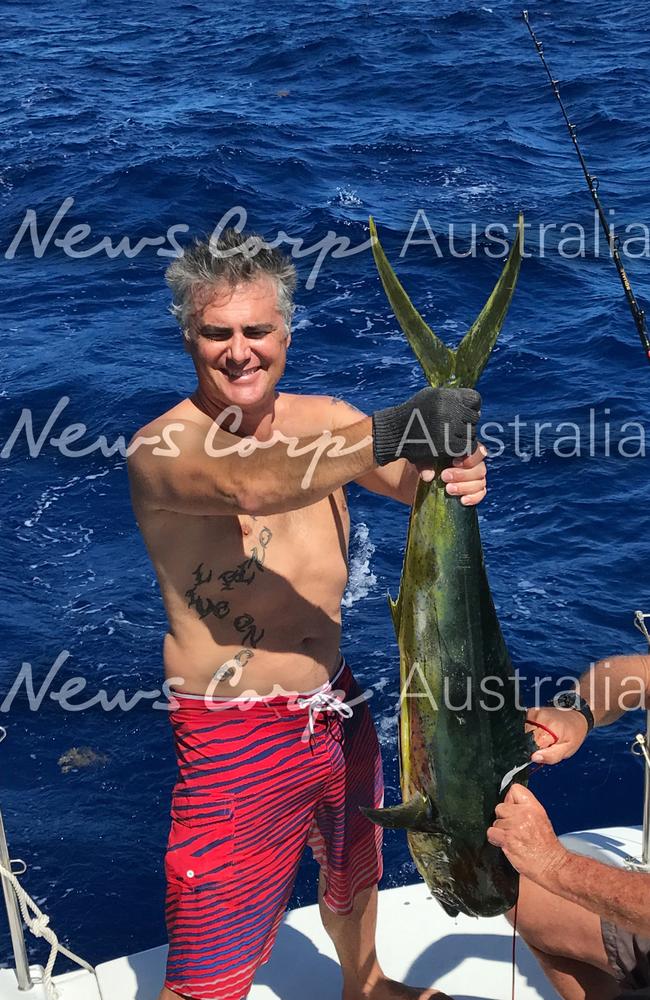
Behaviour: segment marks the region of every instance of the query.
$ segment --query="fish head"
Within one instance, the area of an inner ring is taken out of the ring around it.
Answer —
[[[463,844],[458,837],[409,831],[408,836],[409,847],[417,868],[432,894],[450,915],[455,916],[460,912],[470,916],[485,917],[501,915],[511,909],[516,904],[518,893],[518,876],[501,851],[488,843],[478,852]]]

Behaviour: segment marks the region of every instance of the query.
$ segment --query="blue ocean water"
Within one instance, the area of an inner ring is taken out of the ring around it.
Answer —
[[[3,121],[0,196],[3,306],[2,441],[9,442],[25,407],[43,441],[31,456],[23,430],[1,461],[3,642],[0,668],[2,805],[13,854],[30,863],[24,881],[66,943],[94,963],[164,941],[162,861],[174,764],[166,714],[151,707],[161,681],[162,603],[129,507],[124,457],[91,449],[101,435],[112,445],[193,390],[193,370],[171,316],[163,272],[176,243],[210,231],[237,205],[269,240],[281,231],[302,242],[296,326],[285,383],[293,391],[335,393],[368,410],[402,398],[423,380],[383,296],[369,251],[325,258],[314,281],[313,264],[329,231],[361,247],[372,213],[391,258],[427,322],[454,344],[479,311],[500,271],[483,231],[491,224],[512,227],[519,210],[526,212],[530,249],[503,335],[481,383],[485,419],[506,425],[504,454],[491,462],[489,496],[481,508],[482,532],[493,592],[515,664],[528,679],[577,672],[598,656],[644,647],[631,625],[632,610],[648,606],[647,459],[620,453],[625,421],[646,423],[649,373],[611,261],[594,253],[592,206],[557,108],[515,3],[322,1],[319,5],[183,2],[166,9],[147,0],[134,7],[92,0],[28,5],[4,1],[0,99]],[[650,36],[643,8],[618,1],[535,3],[530,8],[608,206],[617,224],[647,223],[647,66]],[[363,684],[372,688],[391,802],[397,798],[396,736],[397,654],[385,597],[397,590],[408,511],[353,487],[352,581],[345,600],[344,649]],[[533,780],[558,830],[641,821],[642,768],[627,750],[640,718],[628,717],[612,730],[599,731],[573,760]],[[153,693],[131,709],[64,711],[48,694],[79,674],[88,681],[75,703],[98,692]],[[387,835],[385,885],[414,881],[414,871],[402,836]],[[6,702],[23,663],[31,664],[36,689],[58,665],[38,711],[32,711],[24,690]],[[569,260],[558,253],[559,226],[572,222],[588,230],[586,254]],[[562,459],[553,450],[553,428],[568,421],[580,425],[582,455]],[[88,430],[69,450],[88,454],[67,458],[53,440],[69,424],[82,422]],[[315,868],[304,859],[292,903],[315,900]],[[641,302],[650,295],[646,256],[625,261]],[[64,772],[59,759],[74,746],[95,751],[95,765]],[[479,233],[475,256],[453,256],[446,236],[453,224],[455,253],[472,253],[472,223]],[[540,256],[541,224],[549,224],[546,253]],[[515,454],[515,414],[524,422]],[[0,942],[0,959],[10,958],[6,934]],[[414,221],[416,239],[400,256]],[[20,231],[29,210],[35,231]]]

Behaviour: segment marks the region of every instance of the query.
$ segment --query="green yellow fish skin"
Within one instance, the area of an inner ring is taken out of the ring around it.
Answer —
[[[401,706],[400,729],[400,769],[403,806],[366,812],[374,821],[388,827],[405,828],[414,862],[434,895],[449,912],[485,916],[506,912],[516,901],[519,879],[501,851],[487,843],[486,832],[493,818],[504,774],[529,759],[531,744],[524,731],[524,711],[516,706],[512,667],[494,607],[485,570],[476,510],[447,495],[438,475],[431,484],[419,482],[411,514],[398,600],[390,602],[400,653]],[[430,384],[474,387],[487,361],[508,309],[518,275],[523,237],[523,219],[520,215],[515,243],[488,302],[456,351],[449,350],[426,325],[409,300],[385,257],[371,219],[375,258],[387,296]],[[498,705],[504,699],[501,710],[488,710]]]

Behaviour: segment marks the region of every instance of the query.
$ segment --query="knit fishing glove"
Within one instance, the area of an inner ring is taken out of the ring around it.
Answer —
[[[378,465],[382,466],[401,458],[420,465],[428,465],[445,458],[454,458],[469,454],[475,449],[476,427],[480,414],[481,397],[475,390],[465,388],[461,389],[434,388],[427,387],[402,404],[377,411],[372,415],[374,457]]]

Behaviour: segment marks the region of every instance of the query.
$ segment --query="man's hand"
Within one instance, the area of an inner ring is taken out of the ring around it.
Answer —
[[[516,783],[511,786],[503,802],[496,806],[496,819],[487,832],[488,842],[502,849],[508,860],[519,873],[542,885],[563,865],[569,853],[558,840],[545,810],[532,793],[522,785]]]
[[[484,499],[487,491],[487,468],[484,459],[487,452],[484,445],[480,444],[471,455],[463,459],[455,459],[450,467],[444,469],[440,475],[441,480],[446,483],[446,493],[450,495],[456,495],[464,505],[476,505]],[[418,466],[420,478],[427,482],[432,481],[435,475],[435,470]]]
[[[587,721],[581,713],[572,709],[549,707],[538,709],[532,709],[527,712],[527,721],[540,723],[557,735],[558,739],[556,743],[551,745],[551,737],[542,729],[534,728],[534,734],[539,748],[533,753],[531,758],[533,762],[541,764],[555,764],[574,755],[582,745],[588,733]]]
[[[455,389],[426,387],[402,404],[377,411],[372,415],[373,451],[376,463],[381,467],[402,457],[415,464],[428,465],[445,458],[458,458],[474,452],[476,428],[480,414],[481,397],[475,390],[465,388]]]

